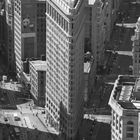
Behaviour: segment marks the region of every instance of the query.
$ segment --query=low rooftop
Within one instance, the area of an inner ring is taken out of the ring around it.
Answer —
[[[16,108],[16,104],[25,104],[29,102],[32,102],[32,99],[29,98],[29,94],[26,89],[22,87],[22,85],[16,82],[11,81],[9,82],[2,80],[4,81],[0,81],[0,107],[3,108]]]
[[[110,105],[113,100],[115,102],[124,109],[135,109],[139,110],[140,108],[140,78],[134,76],[124,75],[125,76],[120,75],[116,81],[113,89],[111,95],[109,103]]]
[[[12,126],[20,127],[30,129],[37,129],[37,130],[42,132],[51,133],[57,135],[58,135],[58,132],[53,128],[47,124],[45,124],[45,116],[46,118],[45,110],[42,108],[40,108],[30,105],[31,106],[27,105],[23,105],[25,106],[20,105],[16,107],[19,109],[15,110],[1,110],[0,115],[0,123],[3,124],[8,124]]]
[[[30,61],[30,64],[38,71],[46,71],[46,61],[38,60],[34,61]]]
[[[8,81],[0,81],[0,89],[3,89],[12,91],[21,92],[22,85],[16,82],[12,81],[6,82]]]
[[[27,85],[27,83],[30,84],[30,74],[28,74],[24,72],[22,72],[21,75],[22,80],[26,82]]]
[[[84,73],[89,73],[92,65],[93,60],[93,56],[92,56],[91,52],[86,52],[84,56]]]
[[[91,62],[85,62],[84,65],[84,73],[89,73],[91,68]]]
[[[94,5],[96,1],[97,0],[88,0],[88,4],[90,5]]]

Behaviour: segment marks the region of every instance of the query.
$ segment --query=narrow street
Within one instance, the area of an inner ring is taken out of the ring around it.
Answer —
[[[5,51],[4,53],[3,49],[1,54],[0,52],[0,78],[1,80],[1,76],[5,74],[6,74],[7,67],[7,63]]]

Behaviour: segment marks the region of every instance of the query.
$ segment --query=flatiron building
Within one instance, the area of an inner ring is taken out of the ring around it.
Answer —
[[[47,122],[57,130],[68,140],[73,140],[78,132],[78,128],[82,119],[83,115],[83,99],[84,77],[84,47],[85,27],[84,29],[85,15],[85,1],[81,0],[47,0],[46,3],[46,68],[47,66],[46,73],[46,118]]]

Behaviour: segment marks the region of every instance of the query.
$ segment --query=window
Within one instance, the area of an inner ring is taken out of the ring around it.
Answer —
[[[133,138],[134,134],[133,136],[133,133],[127,133],[126,136],[128,138]]]
[[[71,135],[73,133],[71,128]]]
[[[72,30],[74,26],[74,25],[72,22]]]
[[[133,131],[135,129],[132,127],[127,127],[126,130],[129,131]]]
[[[127,125],[133,125],[134,124],[133,121],[129,121],[128,120]]]

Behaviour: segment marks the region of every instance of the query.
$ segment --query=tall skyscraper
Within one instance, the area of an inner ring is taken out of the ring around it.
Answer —
[[[19,73],[23,71],[23,61],[25,61],[27,57],[28,58],[37,58],[41,56],[41,55],[45,55],[46,41],[46,36],[45,38],[46,32],[45,34],[46,28],[45,16],[46,6],[46,1],[44,0],[15,0],[14,3],[14,36],[15,52],[16,68],[18,76],[19,78]]]
[[[111,31],[113,29],[115,21],[116,21],[118,14],[117,14],[119,10],[122,0],[112,0],[110,1],[111,5]]]
[[[1,51],[3,47],[4,49],[5,43],[5,16],[4,5],[4,1],[0,1],[0,51]]]
[[[5,9],[6,23],[5,27],[6,31],[6,49],[8,50],[6,50],[8,58],[8,72],[15,72],[15,63],[14,48],[14,0],[5,0]]]
[[[94,0],[90,0],[88,1],[88,5],[87,7],[89,12],[88,16],[90,20],[91,18],[90,23],[91,25],[86,27],[90,27],[91,26],[89,33],[91,32],[91,40],[92,46],[91,46],[94,58],[95,58],[95,62],[97,63],[97,67],[103,65],[104,61],[104,57],[105,47],[110,38],[111,30],[110,31],[111,17],[111,2],[108,0],[98,0],[92,1]]]
[[[46,3],[46,63],[47,67],[46,72],[46,114],[47,112],[46,120],[57,130],[65,135],[67,140],[73,140],[75,137],[83,115],[83,99],[84,77],[84,37],[85,31],[84,27],[85,17],[85,1],[81,0],[47,0]]]
[[[133,55],[133,74],[137,76],[140,76],[140,58],[139,60],[140,54],[140,17],[139,17],[137,22],[136,25],[135,34],[132,38],[133,43],[133,47],[132,51]]]

